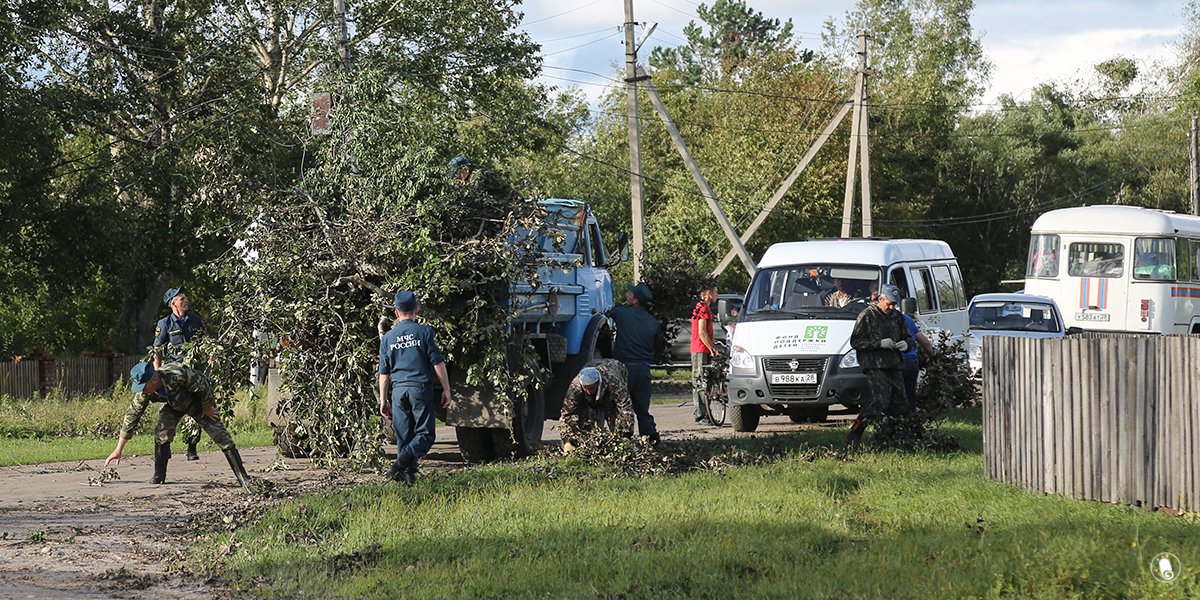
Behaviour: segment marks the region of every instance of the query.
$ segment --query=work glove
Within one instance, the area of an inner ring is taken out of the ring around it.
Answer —
[[[890,338],[885,338],[880,341],[880,348],[885,349],[896,349],[897,346],[895,341]]]
[[[895,347],[898,351],[902,352],[906,352],[908,350],[909,346],[907,342],[903,340],[895,342]]]

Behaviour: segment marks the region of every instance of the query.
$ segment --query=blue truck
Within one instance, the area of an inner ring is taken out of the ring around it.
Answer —
[[[545,419],[557,419],[567,386],[584,364],[594,358],[610,356],[614,330],[605,312],[613,306],[614,291],[610,268],[627,257],[626,235],[618,235],[616,251],[610,254],[604,243],[600,225],[584,201],[566,199],[546,199],[539,202],[546,214],[546,225],[536,241],[539,246],[535,278],[511,282],[509,293],[514,362],[526,356],[525,349],[532,349],[544,375],[541,384],[510,405],[482,386],[466,386],[464,369],[451,368],[456,403],[443,419],[455,428],[463,458],[470,463],[529,453],[540,443]]]

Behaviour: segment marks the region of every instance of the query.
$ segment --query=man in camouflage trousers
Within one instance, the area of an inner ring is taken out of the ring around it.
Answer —
[[[252,479],[246,472],[233,440],[219,419],[216,406],[212,398],[210,382],[202,373],[178,363],[169,363],[157,370],[147,361],[134,366],[130,373],[134,398],[123,419],[117,446],[107,459],[105,465],[115,461],[118,465],[126,444],[136,430],[142,417],[150,403],[162,403],[155,429],[154,474],[151,482],[157,484],[165,483],[167,463],[171,455],[170,446],[180,419],[186,416],[191,416],[223,451],[238,482],[243,488],[251,485]]]
[[[572,381],[564,398],[559,427],[565,452],[570,454],[580,442],[582,437],[594,428],[606,423],[608,428],[626,437],[632,437],[635,417],[629,392],[627,368],[621,362],[613,359],[598,359],[588,363]]]
[[[156,323],[153,347],[153,367],[158,370],[165,361],[193,365],[193,348],[189,343],[197,340],[204,332],[204,324],[201,318],[189,310],[189,300],[182,287],[168,289],[163,298],[164,303],[172,312]],[[199,460],[197,448],[200,438],[200,428],[196,422],[189,418],[184,418],[181,428],[186,444],[186,460]]]
[[[850,341],[868,383],[868,392],[863,398],[859,414],[846,437],[846,444],[856,447],[869,423],[884,415],[896,414],[908,410],[903,377],[903,360],[901,354],[915,343],[900,312],[896,307],[900,300],[899,289],[893,285],[884,285],[880,289],[875,303],[858,315]]]

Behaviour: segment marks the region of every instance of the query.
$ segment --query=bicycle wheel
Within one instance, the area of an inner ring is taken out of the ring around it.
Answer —
[[[724,424],[726,417],[728,400],[727,395],[726,382],[710,384],[706,391],[708,415],[713,424],[719,426]]]

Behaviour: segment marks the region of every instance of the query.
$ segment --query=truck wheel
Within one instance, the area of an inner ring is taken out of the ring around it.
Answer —
[[[291,458],[304,458],[308,456],[308,452],[301,443],[301,438],[293,433],[290,427],[282,426],[275,426],[273,429],[273,441],[278,450],[284,457]]]
[[[543,389],[531,390],[525,400],[515,407],[511,439],[516,442],[514,455],[525,456],[533,454],[541,443],[545,417],[545,394]],[[501,455],[498,447],[497,454]]]
[[[758,426],[761,414],[759,408],[754,405],[731,405],[729,409],[731,426],[735,432],[752,432],[756,430]]]
[[[492,461],[496,459],[493,443],[492,428],[466,427],[455,427],[456,435],[461,453],[465,462],[472,463],[482,463]]]

